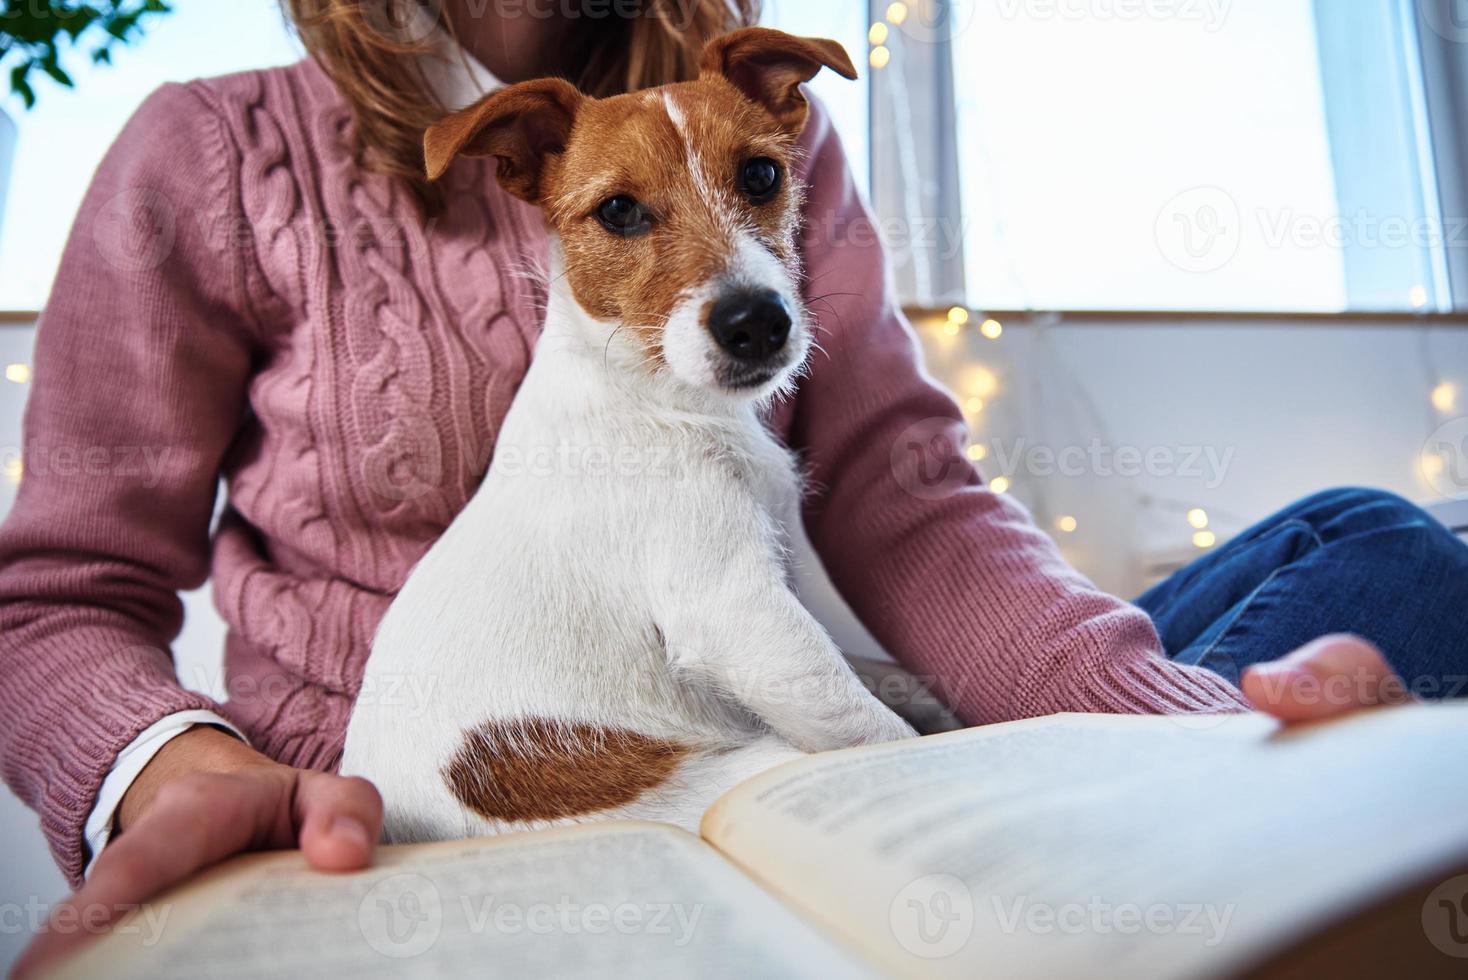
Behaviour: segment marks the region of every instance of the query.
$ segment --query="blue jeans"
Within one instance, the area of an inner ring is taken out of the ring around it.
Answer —
[[[1152,617],[1170,660],[1209,668],[1237,685],[1244,667],[1278,658],[1320,636],[1331,633],[1353,633],[1375,642],[1415,694],[1428,698],[1468,696],[1468,546],[1415,505],[1384,491],[1352,488],[1327,491],[1307,498],[1244,532],[1215,551],[1185,567],[1143,594],[1136,603]]]

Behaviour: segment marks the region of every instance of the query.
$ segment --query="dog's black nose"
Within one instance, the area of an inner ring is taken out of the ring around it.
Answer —
[[[742,290],[726,294],[715,303],[708,317],[708,326],[718,344],[735,358],[746,361],[762,361],[782,350],[789,336],[793,320],[782,296],[776,290]]]

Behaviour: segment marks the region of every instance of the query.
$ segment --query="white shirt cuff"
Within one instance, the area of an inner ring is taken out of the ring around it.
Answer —
[[[141,732],[118,756],[102,784],[95,804],[85,824],[84,835],[89,854],[85,874],[90,874],[92,866],[111,838],[115,814],[125,794],[141,771],[169,740],[197,725],[213,725],[230,732],[243,741],[248,741],[236,727],[215,713],[207,710],[188,710],[165,716]]]

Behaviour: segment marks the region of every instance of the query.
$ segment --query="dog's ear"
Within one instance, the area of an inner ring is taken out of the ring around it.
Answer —
[[[495,91],[471,106],[447,116],[427,130],[424,141],[427,178],[437,180],[458,155],[497,157],[499,181],[507,191],[532,204],[540,202],[542,169],[548,156],[563,153],[574,125],[577,110],[585,97],[571,84],[561,79],[548,78],[521,83]]]
[[[857,72],[843,47],[834,40],[798,37],[769,28],[744,28],[716,38],[707,44],[701,58],[701,76],[722,76],[743,92],[747,97],[766,108],[785,128],[798,132],[804,127],[810,106],[799,87],[827,66],[847,79],[857,79]]]

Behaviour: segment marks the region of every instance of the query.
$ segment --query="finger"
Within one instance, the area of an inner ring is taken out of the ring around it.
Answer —
[[[15,966],[15,976],[38,974],[145,901],[201,869],[253,845],[264,844],[279,816],[275,801],[289,796],[283,790],[263,793],[257,780],[236,775],[212,775],[183,778],[162,788],[150,809],[125,833],[115,838],[101,853],[83,887],[53,910],[46,923]]]
[[[369,864],[381,830],[383,815],[383,803],[377,789],[366,779],[308,772],[301,774],[296,797],[296,821],[300,829],[299,844],[309,863],[318,869],[340,871],[359,869]]]
[[[1321,638],[1274,662],[1257,665],[1248,669],[1242,679],[1243,690],[1255,708],[1287,722],[1305,722],[1333,717],[1366,707],[1401,703],[1411,700],[1404,685],[1378,649],[1367,641],[1350,635],[1333,635]]]

